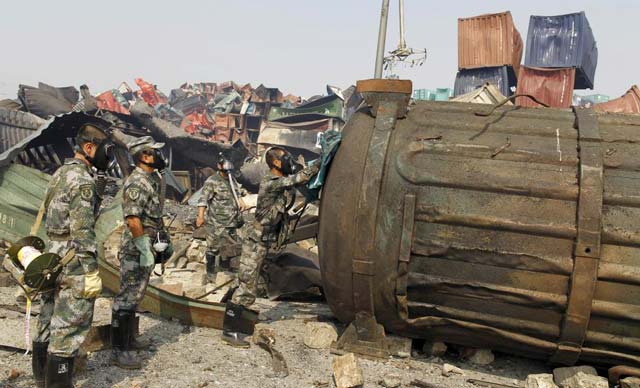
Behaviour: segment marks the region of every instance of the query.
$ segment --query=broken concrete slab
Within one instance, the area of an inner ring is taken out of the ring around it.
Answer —
[[[332,363],[335,383],[337,388],[353,388],[362,386],[364,383],[364,378],[360,367],[354,354],[353,353],[349,353],[342,356],[335,357]]]
[[[536,374],[534,375],[529,375],[525,382],[524,388],[559,388],[554,382],[554,376],[551,374]]]
[[[554,381],[557,385],[561,385],[568,379],[572,377],[579,372],[582,372],[589,375],[598,376],[596,369],[591,366],[583,365],[584,366],[565,367],[555,368],[553,371]]]
[[[333,342],[337,341],[338,337],[337,331],[334,325],[324,322],[308,322],[306,325],[306,332],[303,341],[306,346],[313,349],[328,349]]]

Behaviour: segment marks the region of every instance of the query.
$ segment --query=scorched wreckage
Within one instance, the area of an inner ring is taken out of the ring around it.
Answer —
[[[105,289],[118,292],[118,262],[111,246],[122,231],[122,213],[117,193],[132,167],[125,144],[146,134],[168,144],[169,167],[163,177],[166,188],[162,194],[182,215],[172,233],[185,241],[167,262],[184,269],[204,238],[192,223],[200,187],[213,171],[215,156],[222,152],[235,165],[235,176],[249,192],[244,199],[250,204],[267,169],[263,155],[272,145],[287,149],[302,164],[321,157],[321,172],[310,187],[301,189],[288,207],[292,217],[277,258],[266,272],[265,294],[271,297],[321,291],[336,318],[348,325],[333,350],[386,358],[391,352],[385,333],[505,352],[567,365],[586,363],[602,366],[640,367],[640,185],[640,117],[637,86],[618,100],[572,107],[573,88],[593,87],[598,52],[585,13],[531,19],[525,62],[522,66],[523,42],[508,12],[459,20],[461,57],[452,101],[421,101],[409,80],[377,79],[362,81],[344,90],[328,86],[326,95],[304,100],[272,88],[224,83],[183,84],[167,97],[141,78],[136,92],[126,84],[93,97],[87,87],[20,86],[18,101],[0,100],[0,238],[10,243],[29,234],[51,173],[74,151],[73,134],[83,123],[94,122],[107,127],[116,146],[116,160],[102,178],[105,196],[96,227],[101,275]],[[224,306],[214,290],[173,288],[159,282],[149,286],[140,308],[193,325],[222,328]],[[570,21],[578,21],[580,47],[567,48],[568,63],[544,63],[546,36],[565,33]],[[485,33],[495,22],[505,30],[485,40],[489,47],[473,46],[472,36]],[[487,55],[474,55],[474,50],[485,50]]]

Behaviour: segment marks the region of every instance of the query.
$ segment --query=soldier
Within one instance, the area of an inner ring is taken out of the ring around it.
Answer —
[[[246,237],[243,241],[238,278],[239,286],[232,295],[231,301],[227,302],[223,325],[222,340],[230,345],[238,347],[249,347],[249,343],[242,338],[240,332],[249,325],[244,317],[251,315],[249,308],[255,301],[258,277],[264,260],[271,245],[277,241],[282,228],[286,228],[289,222],[286,206],[295,186],[307,183],[319,171],[319,164],[316,163],[295,174],[298,166],[287,151],[278,147],[273,147],[266,152],[266,160],[271,171],[261,180],[254,223],[246,228]]]
[[[48,187],[45,203],[46,209],[46,231],[49,243],[49,252],[64,256],[70,249],[75,248],[75,256],[63,269],[61,275],[56,279],[56,290],[41,294],[41,308],[37,326],[37,336],[33,344],[32,365],[37,387],[60,388],[72,387],[73,361],[91,326],[95,299],[101,291],[102,285],[98,272],[98,264],[96,259],[95,224],[96,186],[91,167],[105,171],[109,165],[113,145],[109,140],[105,130],[93,124],[84,124],[78,131],[74,157],[67,160],[53,175]]]
[[[165,233],[162,218],[163,205],[160,198],[161,180],[159,170],[163,170],[166,164],[160,150],[165,144],[155,142],[151,136],[145,136],[131,142],[128,147],[136,166],[134,170],[125,182],[123,190],[123,215],[127,226],[123,233],[119,252],[120,268],[120,291],[114,298],[112,316],[112,364],[127,369],[141,369],[141,362],[134,350],[145,348],[148,344],[143,344],[134,338],[135,322],[135,312],[144,295],[152,271],[155,265],[156,252],[152,246],[161,235],[169,236]],[[167,255],[171,255],[172,249],[170,241],[166,241],[169,245]]]
[[[218,157],[217,166],[218,172],[214,173],[205,181],[201,196],[198,202],[198,214],[196,222],[197,227],[205,225],[206,229],[208,250],[206,254],[206,270],[209,281],[214,282],[217,269],[229,269],[229,257],[222,256],[222,248],[226,245],[234,244],[237,240],[237,230],[243,223],[241,212],[245,206],[242,200],[238,195],[237,184],[231,175],[233,164],[220,153]]]

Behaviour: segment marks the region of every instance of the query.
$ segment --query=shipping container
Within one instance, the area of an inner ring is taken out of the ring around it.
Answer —
[[[474,17],[458,19],[458,69],[470,69],[482,67],[511,66],[517,75],[521,61],[523,50],[523,41],[513,22],[511,13],[507,11],[503,13],[482,15]]]
[[[617,113],[640,113],[640,90],[637,85],[634,85],[622,96],[604,103],[597,104],[592,107],[596,110],[599,111]]]
[[[576,68],[553,69],[549,68],[538,68],[522,66],[518,78],[518,84],[516,94],[520,94],[531,95],[541,102],[546,103],[549,107],[560,108],[568,108],[572,105]],[[542,107],[528,97],[518,97],[516,100],[516,105],[528,107]]]
[[[454,96],[459,96],[473,91],[486,83],[490,83],[497,87],[503,95],[508,96],[513,95],[511,88],[516,86],[516,75],[510,66],[499,66],[497,67],[489,67],[473,69],[461,70],[457,73],[454,86]]]
[[[596,42],[591,28],[584,12],[553,16],[531,16],[526,44],[525,65],[531,67],[544,67],[559,68],[576,67],[575,89],[593,89],[598,53]]]

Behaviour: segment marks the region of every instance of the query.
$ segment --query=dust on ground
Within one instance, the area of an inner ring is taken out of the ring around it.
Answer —
[[[289,375],[285,378],[272,378],[271,358],[268,353],[253,343],[250,349],[236,349],[224,344],[220,339],[221,330],[186,326],[174,320],[169,320],[141,313],[140,330],[143,337],[151,339],[154,345],[150,350],[141,352],[144,362],[143,369],[135,371],[124,370],[109,364],[110,350],[88,354],[87,370],[75,378],[76,387],[94,388],[111,387],[133,388],[178,387],[323,388],[334,387],[332,367],[333,356],[328,349],[318,350],[307,348],[303,343],[306,321],[333,321],[331,311],[325,303],[275,302],[260,298],[255,305],[261,312],[261,323],[275,330],[276,336],[275,348],[282,353],[288,365]],[[547,373],[551,370],[540,362],[500,354],[496,354],[496,360],[488,366],[480,366],[461,361],[452,353],[440,358],[428,357],[414,349],[412,357],[381,360],[357,359],[364,375],[365,387],[380,387],[380,381],[389,376],[397,376],[404,387],[411,387],[414,379],[429,383],[436,387],[453,388],[478,387],[466,380],[476,379],[511,385],[519,385],[531,373]],[[8,306],[25,307],[16,302],[17,287],[0,287],[0,342],[4,345],[24,347],[24,313],[10,310]],[[33,386],[30,355],[1,351],[0,356],[0,387],[24,388]],[[101,297],[96,302],[94,324],[109,324],[111,298]],[[463,375],[452,374],[448,377],[442,376],[442,367],[445,362],[463,369]],[[19,371],[21,376],[11,381],[6,379],[12,369]],[[31,332],[34,336],[36,316],[31,319]],[[334,321],[340,330],[345,328]]]

